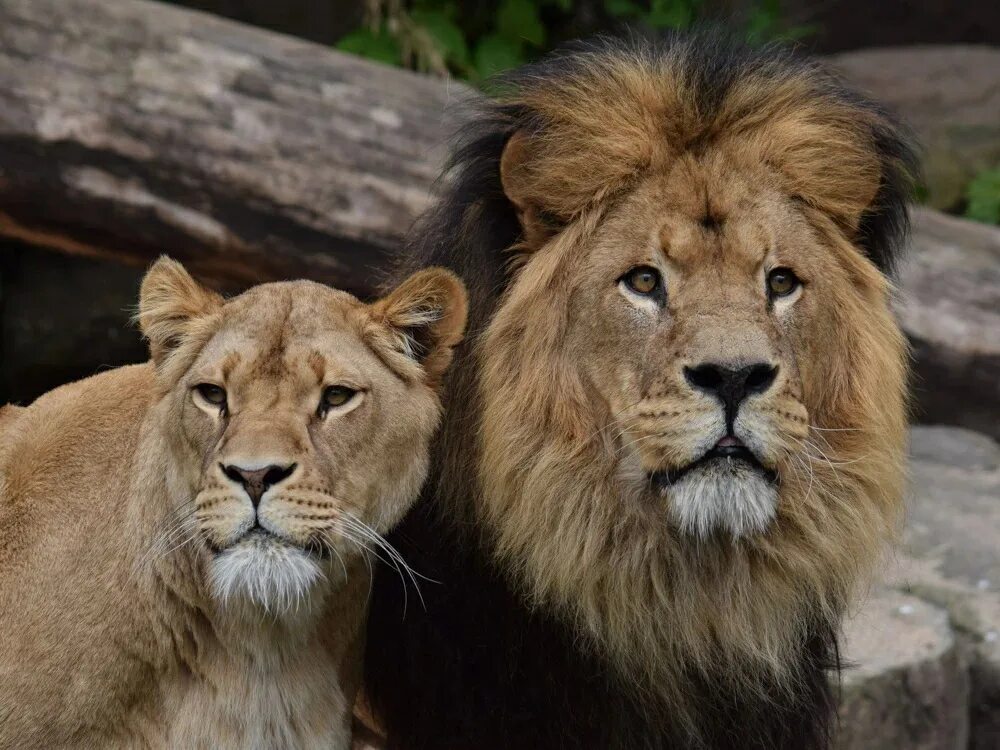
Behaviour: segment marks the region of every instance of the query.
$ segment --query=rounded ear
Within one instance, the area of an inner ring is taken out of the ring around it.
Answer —
[[[500,161],[500,179],[504,193],[514,206],[524,234],[524,249],[535,250],[554,233],[555,228],[551,219],[532,194],[535,187],[533,183],[530,136],[522,131],[516,131],[508,140],[504,147]]]
[[[452,350],[462,339],[466,322],[468,304],[465,287],[455,274],[442,268],[430,268],[418,272],[409,277],[390,293],[370,306],[374,328],[369,328],[369,335],[373,342],[391,360],[390,365],[406,376],[422,370],[424,380],[436,388],[452,359]]]
[[[162,255],[148,271],[141,284],[139,307],[137,318],[142,332],[149,342],[150,354],[155,364],[159,366],[182,341],[192,322],[220,309],[224,299],[218,294],[198,284],[180,263]]]

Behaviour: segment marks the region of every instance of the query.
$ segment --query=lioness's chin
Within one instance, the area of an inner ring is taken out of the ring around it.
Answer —
[[[222,603],[250,605],[271,612],[290,612],[308,606],[316,593],[315,589],[327,577],[317,557],[302,549],[272,537],[259,535],[248,537],[214,555],[209,568],[210,584],[213,596]]]
[[[699,538],[705,538],[719,532],[727,533],[736,539],[765,532],[774,520],[778,504],[778,491],[776,482],[757,468],[740,461],[717,460],[688,472],[666,489],[669,500],[669,514],[672,521],[682,533]]]

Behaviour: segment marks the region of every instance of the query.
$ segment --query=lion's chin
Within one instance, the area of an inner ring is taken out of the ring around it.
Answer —
[[[214,555],[209,568],[210,586],[214,597],[227,606],[242,605],[278,614],[297,612],[310,607],[318,584],[326,577],[318,559],[303,549],[286,543],[271,535],[252,534]]]
[[[691,470],[664,489],[669,501],[669,513],[671,520],[681,533],[701,539],[710,537],[720,532],[727,533],[735,539],[764,533],[774,520],[778,504],[778,489],[775,481],[756,467],[742,461],[716,459]]]

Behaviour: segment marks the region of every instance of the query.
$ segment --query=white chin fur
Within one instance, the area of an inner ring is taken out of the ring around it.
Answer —
[[[689,472],[669,489],[670,518],[682,533],[705,539],[720,530],[736,538],[764,532],[774,519],[778,502],[777,487],[758,472],[740,462],[725,461],[712,463]]]
[[[325,576],[319,565],[307,553],[273,540],[252,538],[239,543],[215,556],[210,567],[210,584],[214,597],[225,604],[249,604],[268,612],[285,613],[309,605],[311,589]]]

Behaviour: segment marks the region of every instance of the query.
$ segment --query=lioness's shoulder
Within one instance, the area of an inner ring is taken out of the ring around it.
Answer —
[[[116,368],[57,388],[41,396],[27,407],[6,406],[0,412],[0,436],[10,451],[24,448],[45,453],[69,449],[84,450],[98,446],[101,434],[139,425],[155,395],[155,372],[150,364],[142,364]]]
[[[20,414],[25,411],[24,407],[10,404],[0,407],[0,436],[2,436],[4,431],[10,427],[17,419]]]

